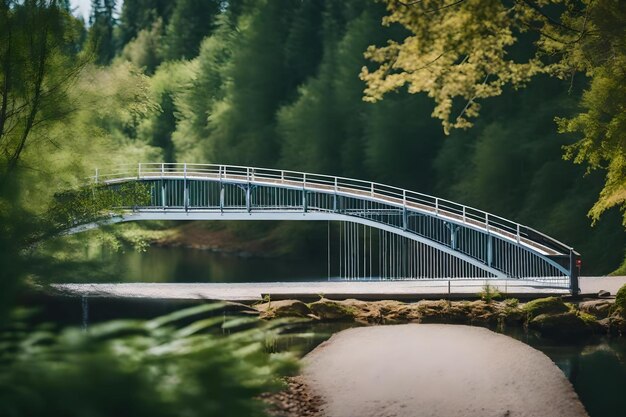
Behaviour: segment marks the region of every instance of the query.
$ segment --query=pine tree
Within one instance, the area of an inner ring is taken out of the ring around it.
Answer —
[[[190,59],[194,58],[198,55],[200,45],[203,39],[213,31],[215,23],[215,18],[219,12],[221,7],[221,1],[217,0],[178,0],[174,8],[170,22],[167,26],[166,35],[164,41],[164,56],[168,59]]]
[[[116,22],[114,16],[116,0],[92,0],[91,6],[90,27],[87,40],[89,50],[93,52],[96,64],[105,65],[109,64],[115,55],[116,51],[116,47],[114,37],[114,27]]]
[[[121,49],[132,40],[137,37],[142,30],[151,30],[154,25],[160,20],[165,28],[168,25],[176,2],[171,0],[124,0],[122,6],[119,22],[119,37],[118,41]]]

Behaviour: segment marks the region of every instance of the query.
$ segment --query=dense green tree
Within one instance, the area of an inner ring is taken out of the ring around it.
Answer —
[[[163,39],[164,56],[168,59],[190,59],[194,58],[198,55],[201,41],[213,31],[215,19],[222,6],[222,1],[218,0],[177,0],[174,7],[170,21],[167,25],[165,37]]]
[[[173,133],[177,125],[179,112],[177,105],[181,93],[186,90],[194,72],[195,64],[185,61],[176,61],[174,62],[166,62],[159,67],[154,76],[149,79],[149,90],[150,100],[158,106],[157,110],[151,113],[141,121],[138,134],[145,142],[162,150],[163,157],[166,162],[176,162]]]
[[[296,87],[290,68],[285,64],[285,52],[282,47],[290,33],[290,21],[294,12],[304,3],[291,0],[244,3],[239,16],[233,16],[237,29],[234,34],[225,36],[226,27],[216,35],[215,41],[207,41],[198,60],[201,68],[206,65],[217,71],[199,72],[194,84],[206,86],[211,90],[198,92],[208,96],[204,104],[197,108],[186,103],[180,103],[195,114],[193,118],[198,123],[193,123],[194,128],[185,132],[193,136],[193,143],[200,143],[209,161],[219,160],[230,163],[254,163],[258,165],[274,165],[279,153],[279,146],[275,131],[275,112],[293,93]],[[224,46],[217,40],[227,38],[228,42]],[[218,65],[226,56],[228,61],[224,66]],[[196,102],[198,97],[193,94],[187,97]],[[220,79],[220,86],[217,91],[213,88]],[[306,49],[302,49],[302,55],[306,54]]]
[[[143,69],[145,73],[149,75],[153,74],[157,67],[162,61],[162,57],[161,44],[163,36],[163,26],[162,21],[159,17],[150,28],[140,30],[136,37],[125,45],[121,53],[122,58],[131,62],[137,67]]]
[[[168,24],[176,2],[169,0],[123,0],[119,22],[119,43],[122,48],[133,39],[137,37],[142,30],[150,30],[157,21],[161,20],[164,27]]]
[[[206,38],[202,43],[199,57],[194,62],[195,69],[187,88],[181,91],[177,103],[180,119],[172,138],[175,145],[177,159],[188,161],[200,161],[209,160],[212,147],[209,139],[214,125],[211,121],[225,106],[219,104],[224,102],[229,84],[228,71],[230,67],[234,47],[240,34],[235,28],[237,19],[230,9],[217,18],[216,28],[212,36]]]
[[[312,77],[300,87],[297,100],[281,109],[278,115],[278,128],[282,141],[282,158],[281,165],[304,170],[358,176],[365,175],[364,161],[365,147],[363,132],[363,123],[367,105],[360,100],[362,84],[354,74],[364,63],[364,58],[359,50],[376,39],[377,33],[371,26],[379,17],[373,10],[376,6],[361,2],[348,2],[344,4],[328,2],[324,11],[323,20],[324,35],[323,40],[323,56],[316,75]],[[357,12],[357,5],[361,6]]]
[[[87,47],[94,55],[95,63],[102,65],[109,64],[116,54],[116,46],[114,36],[114,29],[116,22],[114,17],[116,0],[92,0],[91,6],[90,25],[87,38]]]
[[[368,107],[364,123],[366,146],[366,165],[371,177],[380,182],[391,184],[426,193],[435,193],[435,182],[436,174],[433,167],[433,162],[443,144],[443,134],[438,123],[429,117],[431,104],[427,97],[398,93],[389,95],[385,100]]]
[[[392,31],[382,31],[373,24],[381,17],[383,10],[378,5],[360,1],[353,1],[340,4],[330,2],[326,4],[323,27],[324,55],[316,75],[300,87],[298,99],[293,103],[280,109],[278,119],[278,129],[283,141],[281,166],[285,166],[317,172],[324,172],[373,178],[395,184],[409,186],[425,191],[430,190],[431,162],[439,145],[438,140],[441,134],[427,117],[415,117],[427,112],[428,101],[403,94],[394,96],[384,103],[369,105],[360,100],[363,85],[354,75],[366,62],[360,51],[369,43],[380,41],[388,36],[400,36]]]

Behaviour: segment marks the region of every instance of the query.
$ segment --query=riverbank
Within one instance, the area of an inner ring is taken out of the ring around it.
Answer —
[[[322,397],[321,415],[325,417],[359,417],[474,416],[583,416],[587,415],[571,385],[551,360],[540,352],[511,338],[481,328],[430,324],[421,325],[381,326],[349,329],[336,334],[315,349],[304,358],[302,376],[311,390]]]
[[[430,299],[429,288],[419,288],[418,283],[395,282],[346,282],[211,284],[60,284],[51,286],[55,292],[61,295],[89,298],[184,300],[214,300],[247,302],[264,319],[291,317],[308,318],[321,321],[351,321],[368,324],[439,323],[476,325],[490,327],[496,326],[529,327],[547,336],[557,338],[575,338],[598,334],[626,335],[626,284],[618,291],[615,298],[609,297],[577,300],[556,296],[541,298],[535,293],[528,293],[537,299],[523,303],[516,298],[499,299],[503,296],[491,284],[480,288],[470,287],[468,292],[455,294],[463,300],[443,299]],[[328,286],[350,286],[361,291],[361,295],[372,295],[373,299],[344,297],[340,299],[332,299],[321,291],[317,293],[315,285]],[[307,297],[275,300],[270,294],[262,297],[259,288],[270,285],[293,295],[293,285],[307,289]],[[387,292],[380,292],[380,285],[393,286],[407,286],[405,293],[413,299],[422,299],[416,302],[407,302],[385,298]],[[362,292],[372,285],[376,287],[372,294]],[[306,302],[312,298],[317,301]]]
[[[434,323],[459,324],[488,327],[504,326],[515,327],[526,327],[534,330],[546,337],[558,339],[574,339],[600,334],[626,335],[626,285],[618,293],[616,298],[599,299],[574,302],[565,302],[561,297],[547,297],[521,303],[516,299],[507,299],[500,301],[489,299],[485,293],[482,300],[468,301],[434,300],[423,300],[413,303],[389,300],[379,301],[365,301],[353,299],[333,300],[323,298],[308,304],[298,300],[286,300],[270,301],[254,305],[261,318],[269,320],[288,317],[298,317],[324,321],[347,321],[370,325],[414,323]]]

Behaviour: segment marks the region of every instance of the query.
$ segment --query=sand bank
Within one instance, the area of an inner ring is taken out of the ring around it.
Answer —
[[[552,361],[542,353],[512,338],[481,328],[465,326],[427,324],[355,328],[340,332],[314,350],[304,358],[303,376],[307,384],[325,400],[324,415],[330,417],[414,417],[420,416],[467,417],[511,416],[528,417],[587,416],[585,411],[570,383]]]

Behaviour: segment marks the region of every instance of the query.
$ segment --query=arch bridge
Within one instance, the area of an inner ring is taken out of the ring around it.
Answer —
[[[107,223],[142,220],[306,220],[338,222],[338,227],[329,228],[328,273],[343,279],[498,279],[531,281],[534,285],[568,289],[573,293],[579,292],[576,263],[579,256],[572,248],[538,231],[510,220],[467,206],[433,196],[378,183],[348,178],[292,171],[229,165],[170,163],[139,163],[104,172],[98,169],[90,179],[93,184],[115,190],[129,183],[145,184],[150,199],[140,206],[122,207],[122,214],[108,219]],[[81,230],[96,227],[101,223],[81,226]],[[331,262],[331,252],[339,259],[338,263]],[[332,248],[330,234],[336,234]]]

